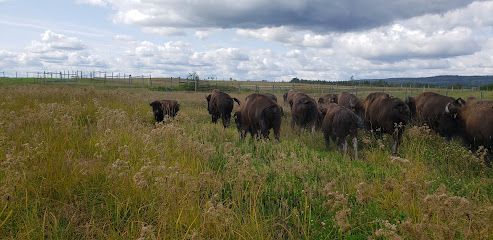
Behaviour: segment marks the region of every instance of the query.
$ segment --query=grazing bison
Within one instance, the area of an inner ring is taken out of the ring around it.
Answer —
[[[241,107],[239,111],[235,112],[234,117],[237,128],[242,138],[246,137],[247,132],[251,133],[252,138],[256,136],[260,133],[264,138],[269,139],[269,129],[273,129],[276,142],[279,142],[281,121],[282,113],[282,109],[272,98],[265,94],[259,94],[255,93],[247,96],[244,103]]]
[[[313,99],[306,94],[297,91],[291,99],[289,103],[291,107],[292,121],[291,126],[294,131],[294,126],[297,125],[300,127],[300,134],[303,134],[304,128],[308,125],[312,125],[312,135],[313,135],[321,114],[314,99]]]
[[[287,103],[288,101],[287,97],[288,93],[284,93],[283,96],[284,103]]]
[[[485,160],[486,164],[490,166],[491,154],[493,150],[493,101],[489,100],[478,100],[469,98],[467,102],[465,102],[460,98],[452,103],[448,103],[444,109],[444,115],[440,118],[439,131],[444,135],[449,136],[460,137],[469,148],[474,151],[478,150],[481,145],[488,151]]]
[[[345,155],[347,154],[347,147],[348,145],[346,139],[347,135],[351,135],[353,143],[354,153],[355,159],[358,159],[358,146],[357,139],[358,129],[363,127],[363,120],[353,112],[349,109],[340,105],[333,103],[329,103],[327,106],[327,111],[323,120],[322,129],[324,136],[325,144],[327,151],[329,147],[330,139],[332,139],[335,143],[337,139],[337,144],[341,153]]]
[[[231,113],[233,108],[234,102],[232,101],[236,101],[239,106],[241,102],[236,98],[231,98],[227,93],[214,89],[211,95],[206,96],[207,101],[208,105],[208,111],[211,115],[213,123],[217,123],[217,119],[221,118],[224,128],[228,127],[230,123]]]
[[[337,103],[339,102],[337,102],[338,96],[338,94],[326,94],[325,96],[321,97],[318,99],[318,103],[322,105],[322,104]]]
[[[337,103],[340,105],[345,107],[351,110],[357,115],[361,117],[363,117],[363,107],[362,103],[360,99],[354,95],[350,93],[345,91],[341,91],[338,95],[337,99]]]
[[[161,122],[164,120],[164,116],[168,115],[169,116],[173,118],[174,118],[180,109],[180,105],[177,101],[173,100],[155,100],[149,104],[152,108],[153,109],[154,117],[157,122]]]
[[[416,98],[416,119],[419,125],[427,125],[431,129],[439,133],[439,127],[440,119],[443,115],[445,110],[445,106],[449,103],[454,105],[456,100],[454,98],[441,95],[437,93],[431,92],[426,92],[419,94]],[[444,136],[448,140],[450,140],[450,137]]]
[[[409,121],[410,114],[409,107],[401,100],[397,98],[389,96],[388,94],[380,92],[375,92],[369,94],[363,101],[365,121],[368,130],[372,130],[379,135],[386,133],[392,135],[394,142],[392,149],[392,154],[397,155],[398,146],[400,145],[401,139],[406,125]]]

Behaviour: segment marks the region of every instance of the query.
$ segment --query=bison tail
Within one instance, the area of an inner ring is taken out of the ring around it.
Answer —
[[[241,105],[240,101],[236,98],[232,98],[233,100],[237,102],[238,105]]]

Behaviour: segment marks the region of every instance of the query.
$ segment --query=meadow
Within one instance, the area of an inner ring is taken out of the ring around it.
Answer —
[[[313,137],[307,130],[302,136],[290,127],[291,116],[288,106],[281,103],[286,115],[282,123],[280,143],[276,144],[273,139],[257,141],[248,137],[242,141],[232,122],[229,128],[211,124],[203,92],[172,92],[154,91],[147,87],[94,87],[90,85],[41,85],[8,83],[0,86],[0,239],[493,239],[493,170],[483,164],[484,151],[470,152],[457,140],[448,143],[428,129],[414,126],[407,128],[397,157],[391,157],[391,136],[376,140],[362,130],[359,135],[360,158],[356,160],[349,155],[341,155],[334,144],[326,152],[322,134],[317,131]],[[175,119],[166,119],[164,123],[155,123],[149,102],[157,99],[174,99],[180,102],[182,108]],[[452,91],[448,95],[466,97],[475,93]],[[248,93],[231,92],[232,96],[242,101]],[[484,98],[493,99],[492,92],[484,92]],[[395,92],[396,96],[403,98],[407,93]],[[282,102],[282,94],[276,95]],[[317,98],[322,94],[311,94]]]

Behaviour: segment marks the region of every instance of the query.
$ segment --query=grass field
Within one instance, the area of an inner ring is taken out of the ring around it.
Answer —
[[[170,92],[152,91],[145,87],[93,87],[89,85],[41,85],[4,83],[0,88],[0,239],[493,239],[493,170],[482,163],[481,153],[470,153],[458,141],[446,142],[428,129],[413,127],[407,129],[397,157],[390,157],[392,139],[388,136],[376,141],[361,130],[359,138],[360,160],[338,154],[334,145],[326,152],[322,135],[319,131],[312,137],[307,131],[301,136],[289,127],[291,119],[288,105],[283,106],[287,117],[283,119],[279,145],[271,141],[241,140],[233,124],[228,128],[210,123],[204,92]],[[182,104],[176,119],[156,124],[148,103],[156,99],[176,99]],[[479,92],[450,91],[449,96],[465,97]],[[242,101],[247,93],[230,93]],[[408,93],[396,91],[394,95],[404,98]],[[493,99],[491,92],[484,92],[484,98]]]

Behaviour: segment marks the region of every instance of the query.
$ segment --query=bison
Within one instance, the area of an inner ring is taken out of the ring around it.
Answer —
[[[206,96],[207,101],[208,105],[208,111],[212,118],[212,123],[217,123],[217,121],[220,117],[222,119],[222,123],[225,128],[229,126],[231,117],[231,113],[234,105],[235,100],[239,106],[242,103],[236,98],[229,97],[231,96],[226,93],[215,89],[210,95]]]
[[[318,103],[322,105],[324,104],[335,103],[339,103],[337,102],[338,96],[338,94],[334,94],[330,93],[332,94],[327,94],[322,97],[321,96],[318,100]]]
[[[445,110],[445,106],[450,102],[453,106],[456,100],[451,97],[444,96],[434,92],[426,92],[419,94],[416,98],[416,119],[419,125],[427,125],[431,129],[439,133],[439,127],[440,119],[443,115]],[[447,140],[451,140],[448,136],[444,136]]]
[[[282,112],[282,108],[268,95],[255,93],[247,96],[244,103],[241,107],[239,111],[235,112],[234,117],[237,128],[242,138],[246,137],[247,132],[251,133],[252,138],[256,136],[260,133],[264,138],[269,139],[269,129],[273,129],[276,142],[279,142],[281,122]]]
[[[148,104],[153,108],[154,117],[157,122],[161,122],[163,121],[165,116],[167,115],[173,118],[175,117],[180,109],[180,104],[175,100],[156,100]]]
[[[358,116],[351,110],[343,106],[333,103],[329,103],[326,109],[327,109],[322,125],[322,131],[324,135],[325,145],[327,150],[328,150],[331,138],[335,143],[337,139],[337,144],[341,153],[345,155],[347,154],[347,143],[346,138],[349,134],[352,137],[355,159],[358,159],[358,145],[357,141],[358,129],[363,128],[363,120]]]
[[[446,136],[455,137],[460,137],[469,148],[474,151],[478,150],[480,146],[483,146],[487,151],[485,162],[490,166],[491,155],[493,148],[493,101],[489,100],[478,100],[469,98],[467,102],[466,102],[459,98],[452,103],[447,103],[444,109],[444,113],[440,119],[439,131]]]
[[[285,96],[284,101],[290,104],[291,109],[292,108],[292,104],[291,101],[294,96],[297,92],[296,90],[292,89],[290,90],[282,96]]]
[[[362,103],[360,99],[354,95],[350,93],[345,91],[342,91],[338,94],[337,99],[337,103],[340,105],[352,110],[355,114],[361,117],[363,116],[363,107]]]
[[[363,103],[365,114],[364,113],[367,129],[375,132],[380,136],[384,133],[388,133],[393,137],[394,143],[392,149],[392,154],[397,156],[397,151],[401,141],[402,135],[409,121],[410,115],[409,107],[401,99],[389,96],[388,94],[381,92],[375,92],[370,94],[364,99]]]
[[[321,114],[314,99],[313,99],[304,93],[298,92],[294,94],[289,103],[291,107],[292,121],[291,126],[294,131],[294,126],[297,125],[300,127],[300,134],[303,134],[304,128],[308,125],[312,125],[312,135],[313,135]]]

